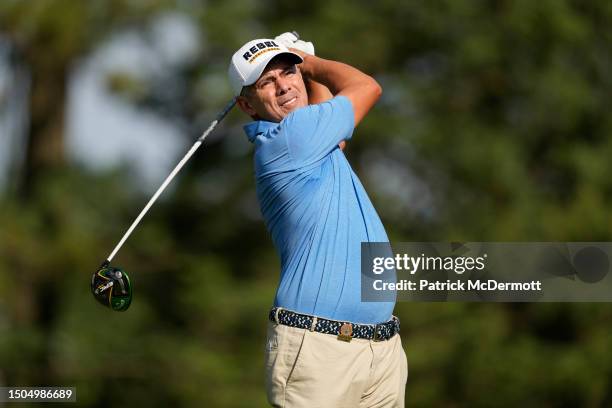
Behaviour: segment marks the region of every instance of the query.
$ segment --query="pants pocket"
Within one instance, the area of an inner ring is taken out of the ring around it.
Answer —
[[[281,325],[271,324],[272,326],[268,332],[265,355],[266,381],[266,387],[268,399],[271,405],[277,407],[283,407],[286,389],[299,358],[305,336],[306,330],[293,328]]]

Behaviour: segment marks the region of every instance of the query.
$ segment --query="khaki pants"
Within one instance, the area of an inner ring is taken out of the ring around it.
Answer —
[[[341,341],[334,335],[320,333],[268,322],[268,329],[266,355],[266,385],[269,403],[275,407],[328,407],[332,408],[347,407],[404,407],[405,386],[408,374],[407,360],[398,334],[386,341],[375,342],[371,340],[353,339],[349,342]]]

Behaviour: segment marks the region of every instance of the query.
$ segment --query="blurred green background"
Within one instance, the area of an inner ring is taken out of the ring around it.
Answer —
[[[315,44],[318,55],[352,64],[377,78],[385,90],[381,101],[357,130],[345,151],[379,211],[392,241],[609,241],[612,234],[612,115],[612,3],[607,1],[518,0],[510,1],[289,1],[1,0],[0,11],[0,386],[76,385],[79,406],[265,407],[263,364],[266,317],[277,284],[279,263],[258,211],[249,144],[240,127],[248,118],[232,111],[145,218],[114,261],[132,274],[136,299],[127,313],[113,313],[94,302],[89,290],[89,277],[118,241],[156,187],[231,96],[225,70],[231,53],[246,40],[294,30]],[[612,307],[607,304],[513,304],[404,303],[396,305],[409,364],[407,407],[589,407],[612,406]],[[95,82],[106,105],[82,93]]]

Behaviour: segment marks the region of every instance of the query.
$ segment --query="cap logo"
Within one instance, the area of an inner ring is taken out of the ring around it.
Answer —
[[[279,46],[273,41],[267,41],[258,43],[251,47],[248,51],[243,54],[243,58],[250,63],[252,63],[261,55],[267,52],[272,51],[276,51],[280,50]]]

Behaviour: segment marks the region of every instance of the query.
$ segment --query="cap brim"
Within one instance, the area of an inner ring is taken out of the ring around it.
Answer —
[[[262,56],[262,59],[257,68],[252,71],[250,76],[245,79],[244,86],[249,86],[255,83],[272,60],[279,56],[284,55],[289,56],[294,58],[294,63],[299,64],[303,62],[303,58],[299,55],[293,52],[289,51],[280,51],[273,53],[268,53],[268,55]]]

